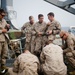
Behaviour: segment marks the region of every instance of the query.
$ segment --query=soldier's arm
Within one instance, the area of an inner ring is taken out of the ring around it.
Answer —
[[[37,65],[38,69],[37,67],[38,75],[40,72],[40,63],[38,57],[37,59]]]
[[[74,44],[72,39],[70,38],[71,39],[67,40],[67,46],[68,46],[65,50],[64,48],[64,53],[70,52],[74,50],[73,48],[73,44]]]
[[[7,31],[7,29],[2,29],[1,28],[0,33],[6,33]]]
[[[45,25],[44,24],[45,28],[45,29],[42,33],[41,31],[41,35],[46,35],[47,33],[46,32],[49,25],[48,26],[46,22]]]
[[[4,20],[4,23],[5,23],[5,28],[0,27],[0,33],[6,33],[10,29],[7,27],[7,22]],[[7,27],[7,28],[6,27]]]
[[[45,62],[45,58],[44,53],[42,50],[40,57],[41,63],[44,63]]]
[[[32,35],[36,35],[35,25],[34,24],[31,34],[32,32]]]
[[[47,35],[46,30],[47,30],[47,26],[44,32],[41,32],[41,35]]]
[[[31,35],[36,35],[35,25],[34,27],[33,25],[33,29],[31,33],[33,34]]]
[[[65,48],[66,50],[67,44],[62,38],[62,46],[60,47],[64,50]]]
[[[7,29],[8,32],[10,28],[10,25],[8,24],[6,24],[5,29]]]
[[[19,63],[18,58],[17,58],[14,63],[13,66],[13,72],[14,72],[18,73],[19,65]]]
[[[5,30],[6,28],[8,32],[10,28],[10,24],[7,23],[5,19],[6,26],[5,24]]]
[[[0,29],[0,33],[2,33],[2,29]]]
[[[40,57],[41,64],[43,64],[45,63],[45,60],[46,58],[43,51],[42,50]],[[42,65],[40,65],[40,72],[44,73],[43,72],[43,70]]]
[[[21,30],[24,30],[26,27],[26,22],[21,28]]]
[[[72,50],[74,50],[73,47],[74,49],[73,45],[74,47],[74,41],[70,38],[68,41],[68,48]]]
[[[68,48],[64,49],[63,53],[71,52],[72,50]]]
[[[55,26],[55,29],[52,30],[52,33],[55,34],[59,34],[61,30],[61,26],[59,22],[57,22]]]
[[[0,27],[0,33],[2,33],[2,27]]]

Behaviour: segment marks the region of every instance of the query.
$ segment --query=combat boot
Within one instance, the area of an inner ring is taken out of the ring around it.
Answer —
[[[75,75],[75,71],[71,72],[68,74],[72,75]]]
[[[7,67],[3,65],[1,67],[1,74],[6,74],[8,71],[8,67]]]

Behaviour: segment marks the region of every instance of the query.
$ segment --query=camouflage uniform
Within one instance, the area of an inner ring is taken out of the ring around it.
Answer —
[[[14,72],[18,74],[16,75],[38,75],[38,72],[40,68],[38,67],[40,66],[38,58],[34,55],[29,52],[30,53],[23,53],[19,56],[18,57],[15,61],[12,69],[13,71]],[[10,71],[10,75],[13,75],[15,74]],[[11,73],[12,73],[13,74],[11,74]]]
[[[31,51],[31,45],[32,33],[33,28],[34,24],[30,24],[30,22],[28,22],[24,24],[22,28],[23,31],[24,29],[26,39],[25,48],[26,49]],[[34,44],[34,42],[32,42],[32,47]]]
[[[75,56],[75,36],[73,34],[69,34],[68,38],[65,40],[65,43],[63,47],[64,51],[64,52],[66,55],[68,59],[71,63],[71,65],[72,63],[75,68],[75,58],[74,60]]]
[[[45,46],[42,51],[40,57],[42,65],[42,70],[44,73],[44,75],[66,75],[67,73],[67,68],[64,63],[63,58],[63,51],[60,46],[56,45],[55,45],[51,43],[51,44]]]
[[[37,56],[41,53],[42,47],[43,46],[45,42],[44,41],[46,37],[44,36],[46,29],[47,26],[45,22],[39,23],[38,21],[36,24],[35,22],[34,29],[34,33],[36,37],[35,42],[35,47],[34,54],[38,55]],[[38,33],[39,32],[43,33],[42,34],[42,35],[39,36]]]
[[[5,20],[3,18],[1,22],[0,20],[0,59],[2,67],[4,64],[5,66],[7,56],[8,48],[7,40],[8,42],[9,40],[9,38],[7,33],[2,33],[2,29],[4,29],[5,28],[7,24]]]
[[[53,21],[52,21],[46,32],[47,35],[49,31],[52,30],[52,34],[47,36],[50,38],[51,37],[52,38],[53,36],[54,40],[57,33],[58,35],[61,29],[61,26],[59,22],[55,20]]]

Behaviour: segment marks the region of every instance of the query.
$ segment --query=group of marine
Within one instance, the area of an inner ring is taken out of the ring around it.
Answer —
[[[2,69],[1,72],[3,73],[4,71],[8,71],[8,75],[67,75],[67,67],[64,62],[64,58],[62,57],[66,57],[71,64],[73,64],[73,65],[75,69],[75,35],[72,34],[66,31],[61,30],[61,26],[59,22],[55,20],[55,16],[53,12],[48,13],[47,15],[50,22],[48,23],[44,22],[44,16],[43,14],[39,14],[38,17],[38,22],[35,23],[34,21],[34,17],[33,16],[29,16],[29,22],[25,23],[22,27],[21,29],[23,33],[24,33],[26,38],[25,43],[25,48],[22,54],[19,55],[15,60],[13,64],[13,67],[11,68],[5,68],[6,60],[8,52],[8,43],[9,38],[7,32],[9,29],[9,24],[7,24],[4,18],[4,17],[6,14],[4,10],[2,9],[0,9],[0,64],[1,62],[0,68]],[[56,35],[59,35],[60,37],[63,41],[64,42],[62,46],[57,46],[59,45],[54,44],[54,40],[56,39]]]

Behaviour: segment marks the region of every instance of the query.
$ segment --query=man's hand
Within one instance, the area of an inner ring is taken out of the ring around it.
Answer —
[[[42,33],[40,32],[38,32],[38,35],[42,35]]]
[[[5,33],[7,32],[7,29],[2,29],[2,32]]]
[[[42,32],[38,32],[38,35],[41,36],[42,34]]]
[[[52,34],[52,30],[51,29],[48,33],[48,34]]]
[[[51,23],[49,22],[48,21],[47,26],[50,26]]]
[[[5,25],[8,27],[6,28],[10,28],[10,24]]]

